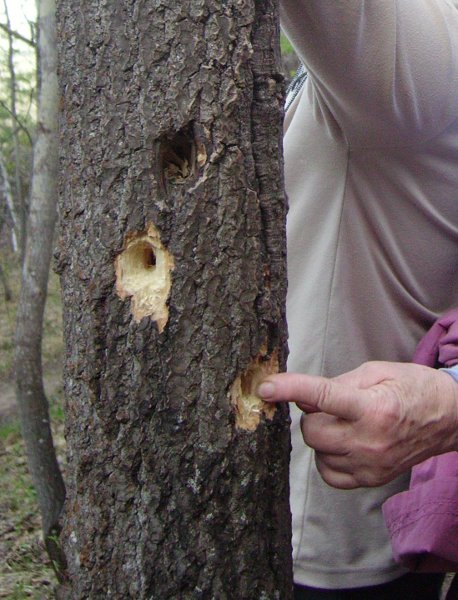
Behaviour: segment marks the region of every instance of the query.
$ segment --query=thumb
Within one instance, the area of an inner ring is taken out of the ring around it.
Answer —
[[[284,373],[270,376],[258,387],[257,394],[266,402],[294,402],[307,412],[313,412],[320,411],[347,420],[358,420],[364,412],[364,397],[368,392],[326,378],[292,373]]]

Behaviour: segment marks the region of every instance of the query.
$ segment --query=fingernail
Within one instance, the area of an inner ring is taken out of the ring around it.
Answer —
[[[273,383],[269,382],[264,382],[258,387],[257,391],[257,395],[263,399],[267,399],[272,397],[273,395],[274,397],[275,390],[275,386]]]

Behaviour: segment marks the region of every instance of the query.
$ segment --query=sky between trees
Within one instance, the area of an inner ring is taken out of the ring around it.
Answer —
[[[36,5],[34,0],[6,0],[7,5],[10,18],[14,29],[25,35],[28,33],[28,25],[27,20],[34,21],[36,18]],[[3,18],[5,13],[4,8],[4,0],[2,0],[0,4],[0,13]]]

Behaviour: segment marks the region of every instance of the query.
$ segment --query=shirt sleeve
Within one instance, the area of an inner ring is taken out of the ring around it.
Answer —
[[[456,365],[450,368],[446,368],[440,369],[442,371],[449,374],[450,376],[454,378],[454,379],[458,384],[458,365]]]
[[[309,73],[308,91],[318,117],[334,119],[349,143],[357,145],[376,142],[382,144],[416,143],[431,138],[442,131],[458,117],[458,8],[453,0],[281,0],[281,14],[282,26]]]

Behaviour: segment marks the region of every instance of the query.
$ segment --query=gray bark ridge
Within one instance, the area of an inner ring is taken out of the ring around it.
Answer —
[[[261,373],[284,367],[286,355],[285,294],[285,204],[281,164],[282,83],[278,71],[278,7],[274,1],[201,0],[189,3],[153,0],[109,3],[67,0],[59,3],[60,86],[62,91],[59,270],[62,276],[67,354],[65,373],[67,438],[70,464],[65,515],[64,542],[72,598],[288,600],[292,585],[288,476],[289,426],[287,408],[267,409],[253,394]]]

